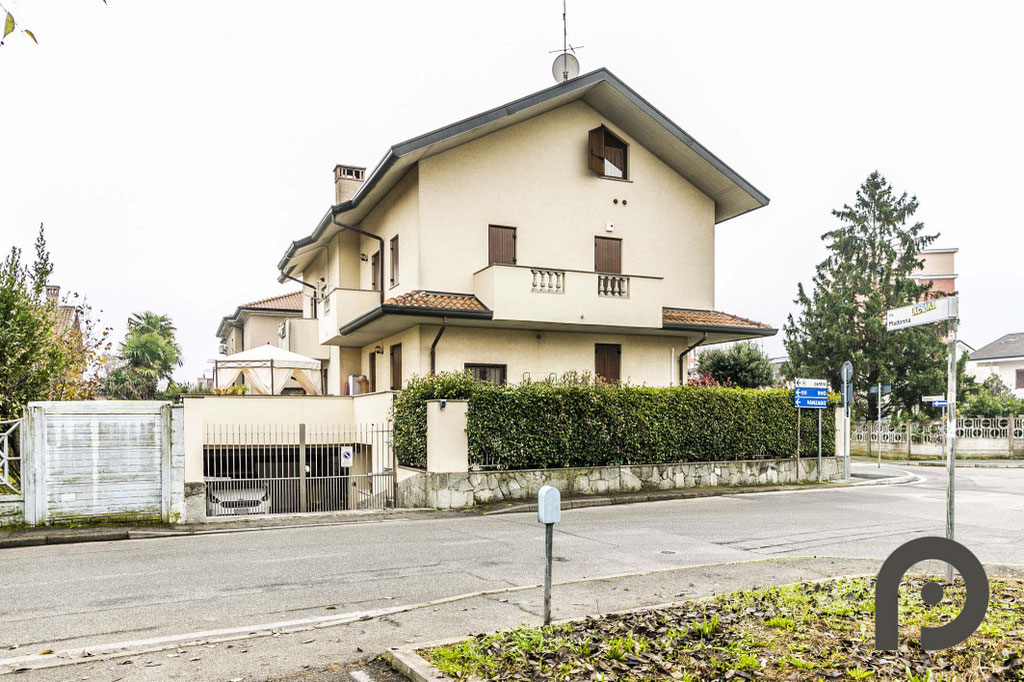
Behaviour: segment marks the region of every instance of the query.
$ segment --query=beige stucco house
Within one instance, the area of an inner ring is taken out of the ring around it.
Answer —
[[[371,392],[399,388],[413,375],[468,369],[481,378],[497,382],[541,379],[573,370],[637,384],[670,385],[686,380],[679,370],[687,352],[698,345],[776,334],[771,326],[715,309],[715,231],[720,223],[767,205],[769,199],[610,72],[601,69],[394,146],[371,172],[353,165],[335,168],[336,201],[309,236],[293,241],[279,264],[280,280],[302,282],[303,319],[316,321],[318,343],[328,347],[327,393],[342,394],[348,376],[366,375]]]
[[[217,334],[221,344],[221,354],[230,355],[268,344],[318,359],[327,359],[327,349],[321,347],[316,339],[317,329],[315,320],[303,321],[303,296],[299,290],[239,305],[233,314],[224,317],[218,325]]]

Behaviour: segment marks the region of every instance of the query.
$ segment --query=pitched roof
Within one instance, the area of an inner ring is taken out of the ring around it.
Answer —
[[[238,306],[232,315],[223,317],[218,326],[216,336],[223,339],[226,335],[230,327],[240,327],[239,317],[245,312],[252,311],[260,311],[281,313],[288,317],[297,314],[301,314],[303,310],[302,291],[299,290],[285,294],[258,300]]]
[[[720,330],[740,330],[760,335],[774,335],[778,330],[766,324],[746,318],[714,310],[671,308],[665,307],[663,311],[663,325],[668,328],[703,330],[711,331]]]
[[[310,236],[291,243],[278,266],[284,276],[294,269],[293,259],[324,236],[331,237],[339,228],[332,222],[335,215],[350,225],[358,224],[418,161],[471,141],[578,100],[583,101],[686,179],[715,202],[715,223],[726,220],[767,205],[770,199],[604,67],[391,147],[350,200],[337,205],[327,212]]]
[[[1024,356],[1024,332],[1013,333],[1007,334],[993,342],[982,347],[969,356],[969,360],[983,360],[998,359]]]
[[[60,305],[56,307],[57,319],[57,329],[62,333],[73,330],[78,332],[79,320],[79,308],[76,306]]]
[[[260,309],[289,310],[302,311],[303,307],[301,290],[282,295],[267,298],[244,304],[239,308],[243,309]]]
[[[475,295],[455,293],[415,290],[388,299],[384,302],[385,306],[415,307],[431,309],[446,310],[487,311],[488,309]]]

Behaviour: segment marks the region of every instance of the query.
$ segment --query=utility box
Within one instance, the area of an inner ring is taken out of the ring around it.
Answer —
[[[538,522],[544,524],[552,524],[560,522],[560,493],[558,489],[552,486],[544,485],[538,492]]]

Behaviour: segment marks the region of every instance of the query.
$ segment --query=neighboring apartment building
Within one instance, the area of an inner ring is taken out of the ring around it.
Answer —
[[[989,375],[997,375],[1013,392],[1015,397],[1024,398],[1024,332],[1007,334],[970,354],[965,370],[980,382],[985,380]]]
[[[949,296],[957,291],[956,286],[955,256],[959,248],[932,248],[922,250],[919,254],[923,262],[922,267],[910,277],[920,284],[931,283],[930,295],[934,298]]]
[[[268,344],[279,346],[279,332],[281,326],[287,319],[303,318],[302,297],[301,292],[295,291],[290,293],[260,300],[238,306],[233,314],[223,318],[218,327],[217,334],[221,343],[221,354],[230,355],[246,350]]]
[[[605,69],[601,69],[392,147],[372,173],[354,165],[335,168],[336,202],[309,236],[293,242],[279,263],[280,279],[302,281],[304,317],[318,321],[318,342],[330,347],[327,393],[339,394],[348,375],[366,375],[371,391],[400,388],[413,375],[468,369],[480,378],[500,383],[542,379],[572,370],[635,384],[670,385],[685,381],[686,352],[697,345],[772,335],[778,331],[766,324],[715,310],[715,231],[718,224],[767,205],[769,199]]]

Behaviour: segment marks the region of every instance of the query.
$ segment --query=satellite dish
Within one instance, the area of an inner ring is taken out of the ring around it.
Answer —
[[[578,76],[580,72],[579,62],[574,55],[567,53],[562,53],[557,56],[552,66],[552,74],[557,84]]]

